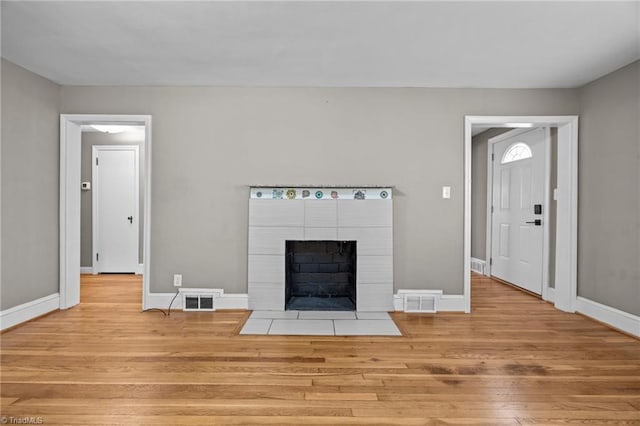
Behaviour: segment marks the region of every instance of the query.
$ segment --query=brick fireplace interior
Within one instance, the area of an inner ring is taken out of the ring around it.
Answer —
[[[285,310],[294,310],[356,311],[356,249],[357,245],[356,241],[286,241],[285,254]]]

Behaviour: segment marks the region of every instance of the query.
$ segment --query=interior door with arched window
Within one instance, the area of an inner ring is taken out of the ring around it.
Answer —
[[[549,208],[545,200],[545,162],[548,146],[548,128],[535,128],[497,141],[491,145],[492,159],[491,252],[491,275],[537,294],[542,294],[544,235],[543,209]]]

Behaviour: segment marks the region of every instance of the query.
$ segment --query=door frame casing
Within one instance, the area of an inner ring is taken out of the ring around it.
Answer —
[[[142,307],[146,308],[150,276],[151,185],[152,121],[151,115],[76,114],[60,114],[60,211],[59,218],[60,222],[59,281],[60,309],[70,308],[78,304],[80,300],[80,196],[81,138],[73,137],[80,126],[86,124],[145,125],[145,139],[144,160],[145,164],[144,181],[144,216],[143,239],[143,280]]]
[[[542,219],[544,226],[543,230],[542,269],[541,297],[545,300],[549,300],[549,266],[550,244],[549,222],[550,218],[550,192],[551,170],[551,145],[550,128],[547,126],[537,126],[529,128],[517,128],[488,139],[487,154],[487,198],[486,243],[486,257],[492,259],[493,233],[493,217],[491,209],[493,202],[493,169],[495,162],[492,156],[495,144],[527,132],[540,128],[545,129],[543,145],[544,151],[543,214]],[[492,264],[487,259],[485,273],[490,277],[492,273]]]
[[[100,235],[98,226],[100,213],[98,203],[98,199],[100,184],[98,177],[98,171],[99,167],[96,163],[96,159],[99,151],[131,150],[135,152],[135,179],[134,198],[136,201],[136,205],[134,209],[136,230],[136,253],[139,253],[139,220],[140,216],[139,209],[139,149],[138,145],[94,145],[92,148],[92,181],[93,183],[92,194],[92,268],[93,274],[97,274],[99,268],[95,261],[99,246],[100,240]],[[138,265],[139,254],[136,255],[133,272],[138,270],[137,263]]]
[[[519,123],[529,123],[536,127],[546,126],[557,127],[557,157],[558,161],[557,182],[556,258],[554,305],[557,309],[569,312],[575,312],[577,297],[577,245],[578,199],[578,116],[487,116],[467,115],[464,119],[464,203],[463,280],[465,312],[471,312],[471,167],[472,145],[472,126],[477,125],[502,128],[517,127]]]

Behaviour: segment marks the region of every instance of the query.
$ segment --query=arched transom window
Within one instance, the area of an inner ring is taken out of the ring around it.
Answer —
[[[501,163],[503,164],[525,159],[532,157],[532,152],[530,148],[526,143],[522,142],[516,142],[507,148],[503,155]]]

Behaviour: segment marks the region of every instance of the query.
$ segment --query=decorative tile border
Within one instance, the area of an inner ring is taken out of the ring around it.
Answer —
[[[392,187],[312,187],[280,186],[252,186],[250,189],[250,199],[291,200],[296,199],[300,200],[309,199],[321,200],[342,199],[354,199],[358,200],[373,199],[392,199]]]

